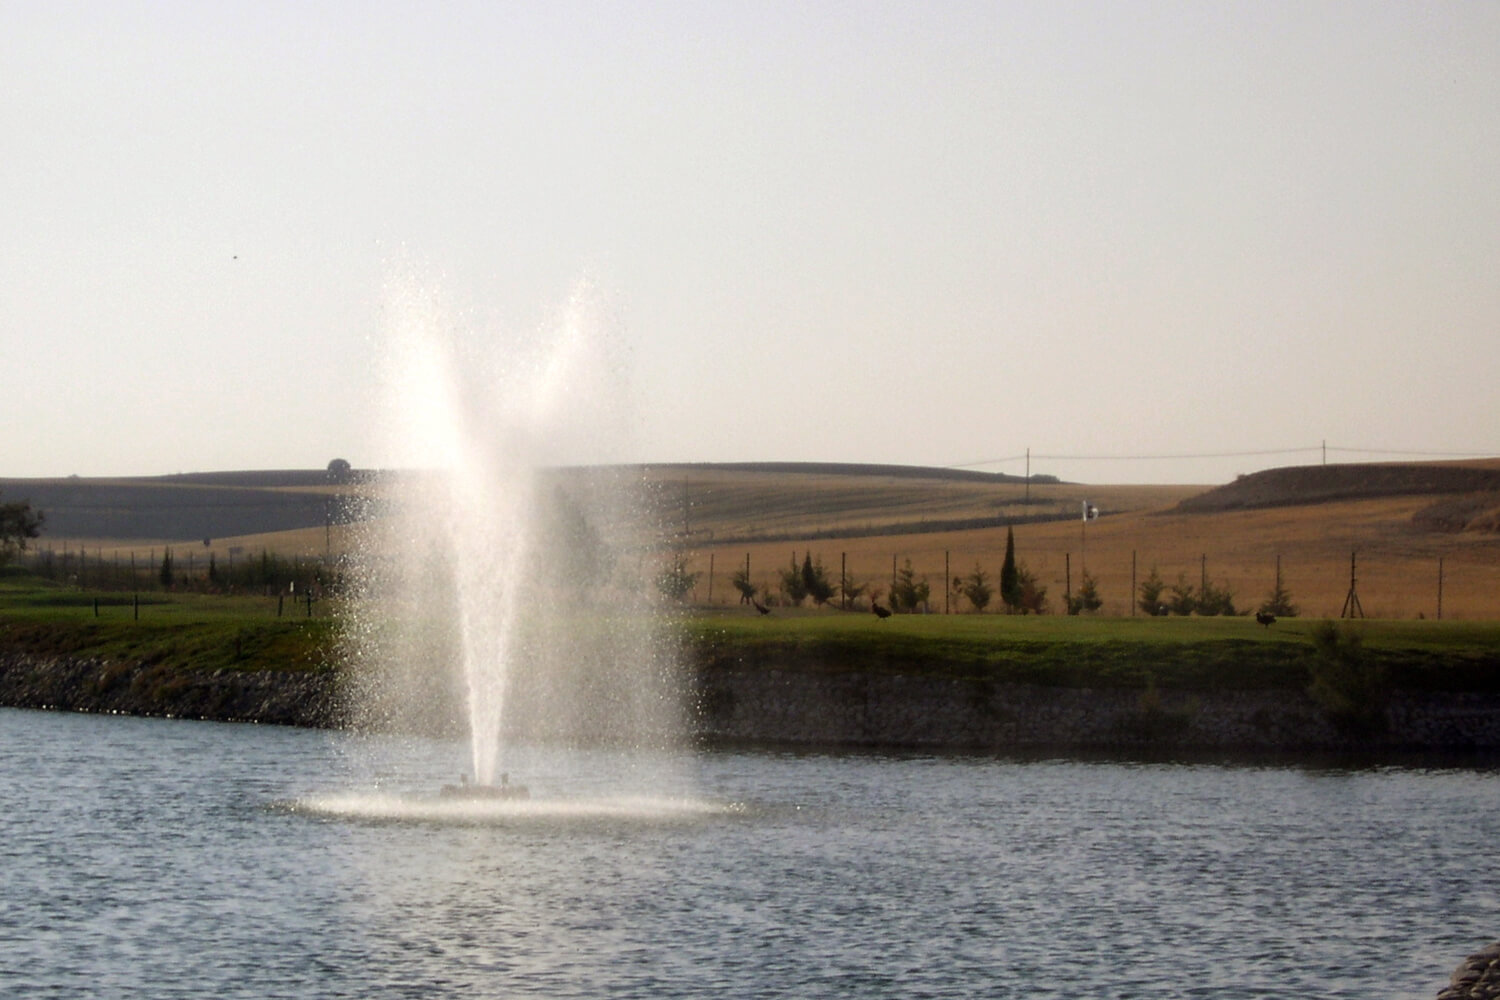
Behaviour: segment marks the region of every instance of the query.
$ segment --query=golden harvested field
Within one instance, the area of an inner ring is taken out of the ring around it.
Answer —
[[[994,585],[1003,559],[1007,529],[1002,525],[875,535],[862,526],[942,520],[972,514],[1068,513],[1066,520],[1014,525],[1018,559],[1047,586],[1050,609],[1059,611],[1070,580],[1076,590],[1085,567],[1097,582],[1106,614],[1131,614],[1133,587],[1155,567],[1168,585],[1183,577],[1196,588],[1203,578],[1233,594],[1237,610],[1253,612],[1273,588],[1278,556],[1285,584],[1304,616],[1339,616],[1350,589],[1351,554],[1356,554],[1356,593],[1366,617],[1434,617],[1438,612],[1439,563],[1441,559],[1443,618],[1500,619],[1500,534],[1491,529],[1441,530],[1419,523],[1420,516],[1464,497],[1482,513],[1473,520],[1484,525],[1483,511],[1500,507],[1500,493],[1407,493],[1199,513],[1176,512],[1177,502],[1205,493],[1210,487],[1031,486],[1032,505],[1017,506],[1020,486],[912,481],[854,484],[834,478],[782,476],[778,492],[766,484],[752,503],[749,485],[707,475],[688,479],[687,496],[705,495],[691,507],[690,567],[705,574],[694,595],[701,602],[737,604],[730,578],[749,558],[752,582],[774,596],[778,571],[811,551],[836,580],[843,566],[851,578],[878,592],[888,591],[894,564],[910,563],[932,586],[932,610],[969,610],[962,597],[945,598],[942,580],[984,570]],[[1085,527],[1080,516],[1085,498],[1102,512]],[[764,503],[771,514],[757,518],[754,504]],[[711,599],[707,575],[711,556],[714,576]],[[774,541],[755,538],[781,528]],[[859,534],[827,538],[842,528]],[[735,499],[714,501],[716,489]]]
[[[1231,592],[1238,611],[1252,611],[1270,594],[1279,556],[1284,582],[1304,616],[1338,616],[1349,592],[1351,553],[1357,554],[1357,595],[1367,617],[1432,618],[1438,614],[1440,560],[1444,619],[1500,619],[1500,462],[1314,466],[1269,470],[1223,485],[1123,486],[1020,482],[947,470],[825,465],[685,465],[555,472],[563,485],[609,480],[644,488],[658,534],[653,549],[664,558],[680,551],[700,577],[693,599],[699,604],[737,605],[730,577],[749,560],[752,580],[764,595],[777,595],[777,572],[811,551],[836,581],[843,565],[852,579],[884,597],[895,565],[907,562],[932,586],[931,610],[968,611],[962,597],[945,597],[944,578],[965,577],[980,566],[995,585],[1004,554],[1007,522],[1014,526],[1018,558],[1047,588],[1050,611],[1060,612],[1067,587],[1078,588],[1085,568],[1096,579],[1106,615],[1131,614],[1133,588],[1155,567],[1169,586],[1181,577],[1196,587],[1204,579]],[[216,535],[205,548],[201,538],[43,538],[43,546],[85,546],[89,556],[145,559],[172,544],[178,565],[252,556],[264,550],[288,557],[337,556],[354,544],[358,526],[305,524],[293,530]],[[1079,512],[1084,499],[1098,508],[1101,516],[1084,527]],[[287,489],[271,480],[264,489]]]

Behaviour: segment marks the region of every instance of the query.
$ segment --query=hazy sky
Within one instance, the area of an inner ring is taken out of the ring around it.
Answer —
[[[1042,458],[1251,452],[1319,447],[1500,454],[1500,2],[1010,3],[78,3],[11,0],[0,5],[0,476],[141,474],[392,462],[368,433],[396,273],[442,287],[444,324],[484,334],[539,338],[586,279],[608,337],[628,363],[636,432],[604,458],[657,461],[839,460],[945,465],[1011,459],[982,468],[1019,473],[1028,447],[1033,470],[1084,480],[1213,482],[1272,465],[1322,460],[1316,451],[1181,461]],[[1330,451],[1330,460],[1396,456]]]

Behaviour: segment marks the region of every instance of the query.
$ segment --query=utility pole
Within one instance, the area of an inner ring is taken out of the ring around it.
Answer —
[[[1081,511],[1082,515],[1081,528],[1081,568],[1086,574],[1086,548],[1087,526],[1090,520],[1098,516],[1098,510],[1086,499],[1081,502]]]
[[[1352,550],[1351,555],[1350,586],[1340,617],[1345,618],[1364,618],[1364,613],[1356,589],[1356,552]]]

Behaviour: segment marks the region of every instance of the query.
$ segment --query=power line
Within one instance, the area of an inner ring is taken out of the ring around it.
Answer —
[[[1321,451],[1320,445],[1311,447],[1202,453],[1172,453],[1117,455],[1079,455],[1034,453],[1032,458],[1042,458],[1054,460],[1088,461],[1143,460],[1170,460],[1262,456],[1312,452]]]
[[[942,466],[942,468],[963,469],[989,465],[1002,464],[1024,460],[1028,456],[1024,453],[1019,455],[1009,457],[962,463],[953,464]]]
[[[1210,452],[1127,454],[1075,454],[1030,452],[1029,458],[1057,461],[1130,461],[1191,460],[1300,454],[1319,452],[1350,453],[1393,456],[1464,458],[1492,457],[1496,452],[1489,451],[1441,451],[1367,448],[1318,444],[1310,446],[1270,449]],[[960,469],[1017,462],[1027,459],[1027,452],[1013,456],[950,465],[946,468]]]
[[[1329,446],[1328,450],[1342,452],[1393,455],[1409,455],[1425,457],[1443,457],[1466,458],[1496,457],[1497,452],[1471,451],[1399,450],[1352,447],[1341,447]]]
[[[1203,453],[1112,454],[1068,454],[1032,452],[1029,458],[1038,459],[1076,461],[1119,461],[1195,459],[1274,455],[1320,451],[1322,446],[1261,450]],[[1024,453],[1016,456],[946,466],[950,468],[968,468],[986,465],[1000,464],[1024,460],[1028,456]]]

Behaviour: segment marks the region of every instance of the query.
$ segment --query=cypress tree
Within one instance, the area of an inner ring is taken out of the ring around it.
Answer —
[[[1022,589],[1015,559],[1013,527],[1008,526],[1006,548],[999,581],[999,589],[1002,602],[1012,611],[1017,610],[1022,604]]]

